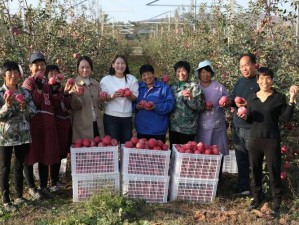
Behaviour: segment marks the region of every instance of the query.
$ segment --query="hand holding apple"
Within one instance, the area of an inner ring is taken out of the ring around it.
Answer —
[[[190,90],[183,90],[182,93],[183,96],[186,97],[191,97],[191,93]]]
[[[12,106],[13,96],[13,91],[12,94],[10,90],[7,90],[4,95],[3,97],[4,97],[5,102],[8,107],[11,107]]]
[[[240,107],[239,109],[238,107],[237,115],[241,118],[245,120],[247,119],[247,109],[244,107]]]
[[[76,92],[78,96],[82,96],[84,93],[84,87],[82,86],[77,86],[76,88]]]
[[[221,107],[225,107],[229,105],[229,100],[227,96],[222,96],[219,100],[219,106]]]
[[[107,92],[99,92],[99,96],[98,96],[101,101],[106,101],[107,99]]]
[[[208,110],[212,110],[213,106],[213,103],[210,101],[206,101],[205,104],[205,109]]]
[[[247,105],[247,101],[243,98],[238,96],[236,96],[234,100],[238,108],[241,107],[245,107]]]
[[[155,107],[153,102],[149,101],[144,104],[144,109],[149,110],[153,110],[154,108]]]
[[[289,92],[290,94],[290,102],[292,102],[293,103],[297,97],[299,91],[299,87],[295,85],[292,85],[290,88]]]

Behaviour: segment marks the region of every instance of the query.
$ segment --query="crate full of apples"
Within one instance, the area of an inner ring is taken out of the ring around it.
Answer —
[[[211,203],[215,199],[217,188],[218,180],[203,180],[186,178],[182,178],[172,177],[170,188],[170,201],[176,200],[195,201],[202,203]]]
[[[109,190],[118,191],[120,188],[120,180],[119,173],[116,173],[112,174],[107,174],[85,175],[72,175],[73,202],[74,201],[75,202],[81,201],[89,199],[92,195],[100,192],[104,190]]]
[[[93,139],[86,139],[80,140],[82,144],[78,144],[79,141],[73,144],[71,148],[71,163],[72,175],[86,174],[111,173],[119,173],[119,162],[118,145],[110,142],[114,139],[111,139],[108,135],[103,138],[97,137]],[[87,142],[91,143],[93,140],[97,145],[88,146]]]
[[[201,142],[197,143],[195,141],[191,141],[186,144],[180,145],[175,143],[173,146],[172,171],[172,176],[184,178],[207,179],[218,179],[221,162],[222,156],[219,152],[217,145],[209,146]]]
[[[122,194],[128,197],[129,198],[139,199],[143,199],[147,202],[152,203],[163,203],[167,202],[168,191],[169,185],[169,176],[161,177],[163,176],[149,176],[123,175],[122,180]]]
[[[223,161],[223,167],[222,172],[233,173],[238,173],[238,169],[237,167],[235,151],[234,150],[230,150],[229,153],[229,155],[225,155]]]
[[[168,149],[168,145],[164,144],[162,141],[152,138],[148,140],[144,138],[139,139],[135,137],[132,137],[131,141],[126,142],[122,147],[122,160],[121,164],[122,166],[121,172],[124,174],[134,174],[154,176],[168,176],[169,165],[170,159],[170,150]]]

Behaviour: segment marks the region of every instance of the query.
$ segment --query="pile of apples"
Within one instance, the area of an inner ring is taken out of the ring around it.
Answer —
[[[90,138],[81,139],[77,139],[73,144],[73,148],[90,147],[99,147],[112,146],[116,146],[118,145],[118,141],[115,139],[111,138],[111,136],[107,135],[102,138],[98,136],[92,139]]]
[[[174,145],[176,149],[179,153],[200,154],[213,155],[219,155],[219,150],[217,145],[214,145],[210,146],[206,144],[205,144],[202,142],[190,141],[185,144],[176,144]]]
[[[127,148],[145,149],[152,150],[158,150],[167,151],[169,148],[169,146],[161,141],[162,140],[157,140],[153,138],[151,138],[148,140],[145,138],[138,139],[137,137],[132,137],[130,141],[125,142],[125,145],[123,145]]]

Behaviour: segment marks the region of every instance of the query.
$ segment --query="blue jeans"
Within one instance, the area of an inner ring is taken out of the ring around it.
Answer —
[[[238,168],[238,178],[237,185],[239,189],[240,192],[247,190],[250,190],[250,177],[249,179],[250,170],[249,157],[248,150],[250,133],[250,129],[235,127],[233,127],[233,139],[236,157],[237,164]]]
[[[117,117],[104,114],[103,120],[105,133],[106,135],[110,135],[113,138],[117,140],[122,144],[126,143],[125,142],[130,140],[132,136],[132,131],[133,127],[132,122],[132,117]]]

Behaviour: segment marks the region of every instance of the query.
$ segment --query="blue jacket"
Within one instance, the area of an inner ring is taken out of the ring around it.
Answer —
[[[175,103],[173,95],[171,90],[169,86],[155,78],[155,82],[152,89],[149,90],[145,82],[139,82],[139,93],[137,101],[137,104],[142,100],[150,101],[154,103],[154,109],[152,110],[139,109],[139,110],[135,109],[136,114],[135,117],[135,126],[137,133],[141,134],[152,135],[162,135],[166,134],[168,127],[169,113],[174,109]],[[135,103],[133,107],[135,108]]]

